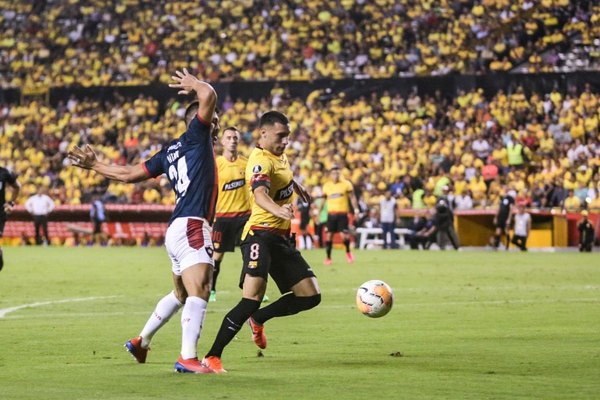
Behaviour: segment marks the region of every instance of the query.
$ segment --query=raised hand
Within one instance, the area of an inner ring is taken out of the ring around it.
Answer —
[[[72,161],[74,165],[86,169],[92,169],[97,161],[97,156],[93,149],[90,145],[86,145],[84,150],[76,146],[68,152],[68,158]]]
[[[184,68],[183,72],[179,71],[175,71],[175,75],[172,76],[172,79],[178,83],[173,83],[169,84],[169,87],[183,89],[178,92],[178,94],[186,95],[195,90],[195,85],[200,82],[195,76],[190,74],[186,68]]]

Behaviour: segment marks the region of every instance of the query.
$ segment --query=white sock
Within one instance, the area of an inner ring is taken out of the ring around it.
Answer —
[[[307,248],[306,246],[305,239],[303,235],[300,235],[298,239],[299,243],[299,249],[302,250]]]
[[[199,297],[189,296],[183,308],[181,319],[182,331],[182,337],[181,358],[186,359],[197,357],[197,347],[206,313],[207,305],[208,303]]]
[[[184,305],[178,300],[173,291],[172,291],[158,302],[153,312],[146,323],[140,334],[142,338],[142,347],[147,348],[154,335],[162,326],[166,324],[171,317]]]

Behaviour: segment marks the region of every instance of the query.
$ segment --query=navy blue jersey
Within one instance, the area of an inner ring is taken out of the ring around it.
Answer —
[[[210,129],[210,124],[195,117],[190,123],[186,132],[177,139],[172,141],[159,152],[142,164],[147,174],[151,177],[156,177],[166,172],[176,196],[176,205],[169,223],[180,217],[196,217],[205,218],[208,222],[213,222],[218,191],[217,171]]]
[[[3,206],[5,202],[5,189],[7,184],[14,185],[16,181],[16,175],[12,173],[8,170],[6,168],[0,167],[0,213],[4,212]]]

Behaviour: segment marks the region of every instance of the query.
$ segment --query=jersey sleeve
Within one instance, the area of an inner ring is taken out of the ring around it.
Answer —
[[[353,192],[353,187],[352,183],[348,180],[346,182],[347,189],[346,187],[346,192],[350,193]]]
[[[153,178],[167,172],[164,169],[166,153],[166,147],[162,147],[164,148],[159,152],[149,159],[142,163],[142,166],[148,176]]]
[[[249,181],[250,181],[251,190],[253,191],[259,187],[264,186],[269,190],[271,186],[271,181],[272,165],[270,161],[264,158],[257,158],[247,165],[247,178],[250,177]]]

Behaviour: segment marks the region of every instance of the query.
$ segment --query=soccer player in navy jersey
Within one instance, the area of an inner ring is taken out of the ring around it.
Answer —
[[[172,77],[175,82],[170,87],[180,89],[179,94],[196,93],[197,101],[188,106],[185,116],[187,128],[186,132],[166,145],[150,159],[136,165],[121,166],[100,161],[89,144],[83,149],[76,147],[69,152],[69,157],[77,167],[93,170],[110,179],[126,182],[137,182],[166,174],[176,195],[176,205],[171,217],[166,234],[165,245],[171,261],[175,289],[159,301],[140,334],[124,345],[140,364],[145,362],[150,342],[155,333],[183,306],[181,319],[182,331],[181,355],[175,364],[176,372],[209,373],[214,372],[197,359],[197,346],[206,312],[207,304],[210,293],[213,268],[213,248],[210,223],[214,218],[218,189],[217,171],[213,147],[213,141],[219,129],[219,121],[215,111],[217,96],[212,86],[198,79],[185,69]]]

